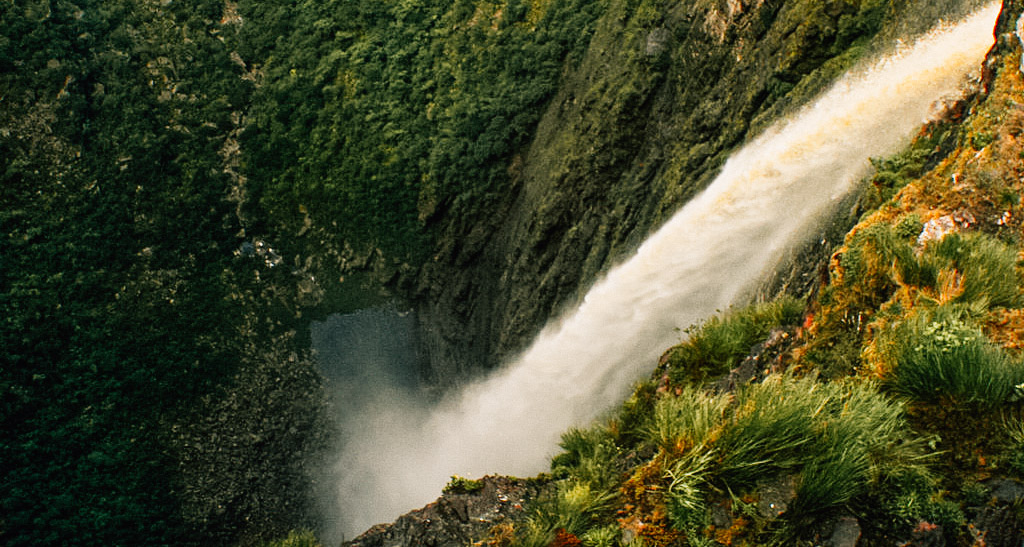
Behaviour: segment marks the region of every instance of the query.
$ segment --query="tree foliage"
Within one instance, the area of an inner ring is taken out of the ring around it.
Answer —
[[[0,8],[0,156],[3,160],[0,202],[0,323],[0,461],[0,541],[9,545],[78,544],[186,544],[225,541],[239,530],[201,530],[179,510],[188,495],[179,472],[181,444],[169,426],[190,420],[204,398],[219,397],[227,380],[251,358],[253,298],[267,288],[252,275],[252,263],[234,256],[242,227],[229,199],[233,183],[225,158],[238,112],[245,108],[252,90],[226,48],[221,2],[16,2]]]
[[[251,189],[264,217],[286,226],[300,226],[306,210],[316,225],[331,226],[335,237],[383,248],[387,254],[407,259],[423,252],[431,234],[431,218],[445,210],[462,214],[482,210],[508,182],[507,160],[527,143],[544,105],[553,93],[567,57],[580,54],[602,2],[575,1],[545,3],[405,0],[388,2],[299,2],[291,6],[274,6],[264,2],[241,2],[240,9],[254,20],[240,36],[240,51],[249,52],[265,78],[256,95],[244,147],[252,176]]]

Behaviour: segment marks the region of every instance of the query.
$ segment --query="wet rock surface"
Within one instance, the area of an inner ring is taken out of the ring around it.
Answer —
[[[769,374],[773,372],[779,372],[784,369],[783,359],[786,352],[792,347],[793,335],[791,329],[776,329],[771,331],[765,341],[751,348],[749,355],[736,367],[715,381],[713,385],[714,389],[720,393],[730,393],[747,384],[761,381]]]
[[[857,519],[851,516],[847,516],[839,519],[825,544],[830,547],[855,547],[858,543],[861,537],[861,528]]]
[[[1017,547],[1024,542],[1024,526],[1012,507],[1008,506],[980,508],[970,524],[970,530],[976,541],[975,545],[983,545],[987,547]]]

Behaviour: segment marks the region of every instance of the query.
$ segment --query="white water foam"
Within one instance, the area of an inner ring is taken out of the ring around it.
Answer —
[[[529,476],[546,470],[563,430],[592,420],[624,398],[634,382],[649,373],[660,353],[678,341],[678,330],[736,302],[772,267],[782,250],[869,170],[869,158],[891,154],[907,144],[911,133],[930,117],[934,101],[959,94],[966,75],[978,68],[993,42],[993,25],[1000,7],[996,1],[957,25],[940,28],[866,69],[844,77],[829,91],[790,120],[778,124],[731,156],[717,179],[637,249],[633,257],[613,269],[591,289],[580,307],[548,326],[522,356],[485,379],[453,394],[427,415],[418,404],[408,412],[398,400],[383,400],[363,421],[338,460],[343,531],[348,537],[434,499],[452,474],[475,477],[490,473]]]

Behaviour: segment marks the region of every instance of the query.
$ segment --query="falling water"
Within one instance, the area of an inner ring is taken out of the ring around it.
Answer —
[[[578,309],[547,326],[527,351],[493,375],[452,395],[427,414],[416,404],[410,411],[394,400],[375,406],[366,426],[338,459],[345,535],[349,536],[433,499],[452,474],[474,477],[489,473],[531,475],[545,470],[564,429],[590,421],[624,398],[632,384],[650,371],[660,352],[678,341],[678,330],[738,301],[771,268],[782,250],[868,172],[869,158],[891,154],[907,144],[910,134],[929,118],[936,100],[960,93],[966,75],[979,67],[993,40],[993,24],[1000,8],[997,1],[957,25],[938,29],[866,69],[846,76],[814,103],[749,143],[729,159],[717,179],[644,243],[629,260],[613,269],[591,289]]]

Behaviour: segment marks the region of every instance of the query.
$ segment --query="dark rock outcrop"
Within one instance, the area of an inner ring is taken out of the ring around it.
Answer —
[[[976,545],[983,545],[987,547],[1018,547],[1021,543],[1024,536],[1024,526],[1012,506],[1005,506],[987,507],[981,508],[970,524],[970,530],[975,535]]]
[[[783,359],[785,354],[792,346],[793,339],[791,329],[774,329],[765,341],[751,348],[749,355],[737,366],[713,383],[714,389],[721,393],[730,393],[749,383],[760,382],[770,373],[783,371],[784,367]]]
[[[484,537],[498,525],[525,517],[524,505],[539,494],[543,488],[533,481],[496,476],[488,476],[476,481],[471,481],[476,487],[467,492],[463,487],[447,491],[434,502],[400,517],[394,523],[376,525],[357,538],[343,545],[350,547],[460,547]]]

